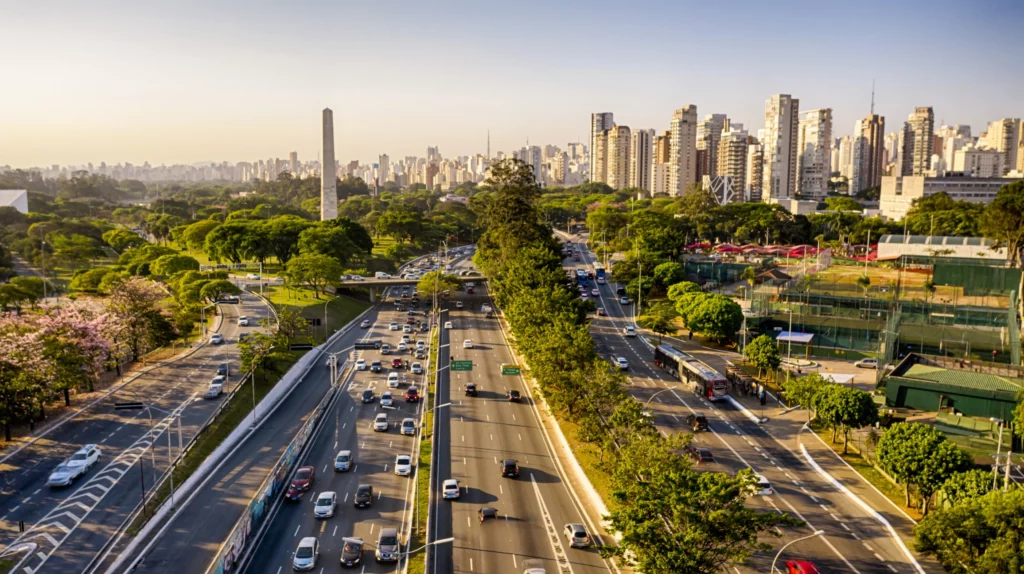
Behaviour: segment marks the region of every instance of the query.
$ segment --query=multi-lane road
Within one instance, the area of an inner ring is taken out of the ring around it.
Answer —
[[[631,391],[636,400],[649,401],[656,425],[664,433],[691,432],[685,425],[686,414],[701,412],[709,417],[711,432],[700,432],[693,439],[695,446],[710,448],[716,461],[697,465],[698,470],[735,472],[748,467],[769,479],[775,491],[771,496],[753,496],[748,504],[763,511],[786,512],[807,522],[807,526],[782,530],[782,538],[765,538],[777,548],[821,529],[824,534],[792,545],[779,560],[806,559],[823,571],[848,572],[916,572],[915,567],[883,526],[873,517],[830,484],[802,459],[793,436],[780,436],[770,422],[759,426],[748,413],[760,416],[761,405],[752,397],[734,396],[732,401],[707,402],[666,372],[653,366],[653,349],[639,337],[626,337],[623,327],[634,324],[632,305],[621,305],[616,294],[617,284],[595,285],[592,280],[587,292],[595,286],[600,291],[595,303],[609,314],[595,317],[590,326],[600,352],[608,359],[621,356],[628,360]],[[727,360],[738,359],[738,355],[714,351],[684,340],[673,340],[673,344],[724,374]],[[770,555],[756,555],[736,571],[767,572],[775,552]],[[581,262],[565,261],[565,268],[592,268],[596,258],[583,245]],[[583,243],[586,237],[573,238]]]
[[[206,344],[188,355],[149,371],[50,431],[31,444],[0,459],[3,480],[0,486],[0,549],[24,549],[15,559],[28,555],[18,572],[43,571],[83,571],[141,500],[143,488],[149,489],[179,451],[179,439],[186,445],[238,382],[237,334],[257,328],[237,326],[239,316],[248,316],[254,325],[268,313],[266,307],[253,296],[243,295],[239,304],[219,305],[223,320],[219,330],[226,343],[219,345]],[[92,468],[68,488],[48,488],[47,478],[56,465],[86,444],[97,444],[102,454]],[[229,362],[232,370],[223,396],[212,401],[201,398],[221,362]],[[114,402],[143,402],[151,406],[154,441],[150,439],[150,418],[145,410],[114,410]],[[23,534],[18,532],[18,522],[23,520],[26,530]]]

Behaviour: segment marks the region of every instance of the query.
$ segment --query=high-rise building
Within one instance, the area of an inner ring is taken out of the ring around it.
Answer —
[[[856,161],[852,163],[849,191],[851,195],[855,194],[863,190],[880,186],[882,174],[884,170],[884,117],[876,114],[871,114],[855,123],[852,140],[855,151]]]
[[[601,146],[601,150],[598,149],[598,139],[604,137],[604,132],[614,127],[613,113],[593,113],[591,116],[591,136],[590,151],[591,155],[589,163],[590,169],[590,181],[595,182],[605,182],[607,177],[606,156],[599,155],[599,151],[604,152],[604,145]]]
[[[766,100],[764,138],[760,138],[763,155],[763,179],[761,188],[762,200],[767,201],[790,200],[795,192],[797,173],[797,158],[799,113],[799,101],[786,94],[777,94]]]
[[[377,177],[378,185],[383,186],[384,183],[391,180],[391,172],[390,159],[387,154],[380,154],[379,156]]]
[[[748,137],[746,172],[746,178],[744,188],[744,194],[747,201],[758,202],[763,201],[763,193],[762,189],[763,181],[763,170],[764,162],[763,147],[758,137]]]
[[[830,108],[822,108],[799,113],[798,129],[798,151],[797,160],[798,176],[795,191],[805,199],[823,199],[827,194],[830,169],[832,130],[832,117]]]
[[[658,163],[671,164],[671,131],[665,131],[661,136],[655,136],[653,145],[654,151],[653,163]]]
[[[294,176],[299,176],[299,167],[298,156],[297,152],[294,151],[289,153],[289,172]]]
[[[669,194],[669,183],[670,179],[669,175],[671,166],[671,131],[665,131],[662,135],[654,137],[653,152],[653,159],[651,167],[651,184],[650,191],[652,196]]]
[[[674,111],[671,122],[669,185],[669,194],[676,196],[682,195],[689,185],[697,182],[696,155],[696,137],[697,109],[696,105],[689,104]]]
[[[331,109],[325,108],[322,113],[322,156],[323,166],[321,176],[321,220],[327,220],[336,219],[338,215],[338,201],[336,188],[337,166],[335,158],[333,119],[333,113]]]
[[[701,180],[704,175],[717,176],[717,157],[718,145],[723,131],[729,128],[729,122],[726,114],[707,114],[704,119],[698,122],[696,134],[696,148],[698,152],[697,173],[697,178]],[[701,150],[705,153],[700,154]]]
[[[587,148],[584,144],[576,142],[570,142],[568,145],[568,153],[569,159],[575,162],[578,162],[586,159]]]
[[[1021,120],[1017,118],[1005,118],[990,123],[986,134],[985,143],[989,149],[995,150],[1003,154],[1002,173],[995,175],[998,177],[1016,169],[1021,138]]]
[[[630,153],[629,186],[646,191],[651,191],[651,171],[653,147],[655,136],[655,129],[639,129],[633,131]]]
[[[931,107],[917,107],[904,124],[902,134],[903,139],[900,151],[901,166],[900,173],[904,175],[927,175],[930,169],[933,142],[934,124],[934,115]]]
[[[629,186],[630,149],[631,145],[631,133],[630,128],[623,126],[615,126],[605,132],[605,136],[607,143],[607,170],[605,183],[614,189],[619,190]]]
[[[590,156],[589,168],[590,172],[590,182],[606,183],[608,179],[608,135],[610,130],[604,130],[592,137],[592,146]]]
[[[729,129],[721,134],[716,155],[717,163],[715,171],[718,176],[724,176],[729,178],[735,188],[743,188],[743,199],[747,199],[746,186],[747,178],[748,132]]]
[[[956,151],[954,158],[954,163],[949,167],[952,171],[961,173],[965,176],[973,177],[992,178],[1003,177],[1009,170],[1005,169],[1006,154],[1002,151],[988,147],[980,147],[970,144]]]

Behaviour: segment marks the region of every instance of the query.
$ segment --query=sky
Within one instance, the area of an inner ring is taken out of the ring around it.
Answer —
[[[816,0],[518,1],[512,2],[396,1],[114,1],[0,0],[5,55],[0,79],[0,165],[19,167],[95,163],[165,164],[286,158],[294,150],[302,160],[317,159],[320,146],[320,111],[334,109],[337,160],[374,162],[379,154],[424,156],[427,145],[438,146],[445,157],[485,152],[489,129],[492,152],[534,145],[589,141],[589,119],[592,112],[614,112],[616,124],[667,131],[673,109],[696,103],[699,115],[724,113],[753,132],[763,126],[764,101],[775,93],[793,94],[803,110],[832,107],[834,136],[850,134],[855,120],[869,113],[873,81],[876,112],[886,117],[886,131],[895,131],[915,106],[933,106],[937,124],[969,124],[976,136],[990,120],[1024,116],[1024,0]]]

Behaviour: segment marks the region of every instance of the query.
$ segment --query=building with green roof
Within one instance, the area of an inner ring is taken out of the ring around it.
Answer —
[[[955,412],[967,416],[1010,420],[1017,401],[1018,394],[1024,387],[1024,367],[978,361],[963,360],[911,353],[885,378],[886,396],[886,406],[912,409],[929,412]]]

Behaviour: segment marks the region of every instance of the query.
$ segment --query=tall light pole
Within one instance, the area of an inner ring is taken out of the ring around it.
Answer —
[[[665,392],[677,390],[679,388],[672,386],[674,387],[669,387],[658,391],[651,395],[645,403],[644,406],[644,410],[648,407],[651,401],[656,396]]]
[[[825,530],[818,530],[809,535],[793,540],[783,546],[776,555],[773,560],[770,571],[771,574],[774,574],[776,570],[775,565],[779,557],[784,550],[791,545],[797,542],[803,541],[824,534]]]

